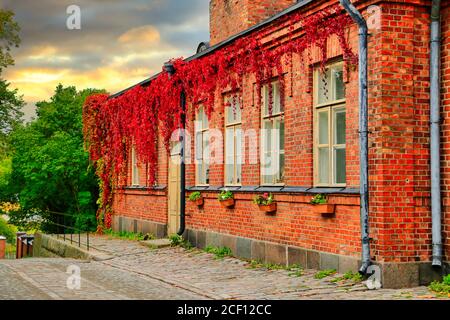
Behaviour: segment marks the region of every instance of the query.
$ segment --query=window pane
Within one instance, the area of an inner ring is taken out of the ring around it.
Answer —
[[[209,126],[209,121],[207,116],[203,111],[202,120],[203,118],[202,127],[203,129],[207,129]]]
[[[331,77],[331,70],[327,69],[325,73],[318,71],[319,74],[318,79],[319,83],[317,84],[318,88],[318,103],[321,104],[331,101],[330,96],[331,81],[330,83]]]
[[[242,166],[243,160],[242,156],[243,152],[242,147],[242,131],[240,127],[238,127],[235,132],[236,146],[236,159],[235,163],[236,169],[236,179],[235,184],[240,184],[242,180]]]
[[[281,102],[280,89],[280,85],[278,81],[272,84],[273,92],[273,114],[276,114],[281,112]]]
[[[232,98],[234,97],[229,97],[228,99],[227,97],[226,109],[226,113],[227,117],[226,118],[227,124],[236,123],[242,122],[241,121],[241,115],[242,111],[240,107],[240,101],[239,103],[240,98],[238,97]]]
[[[336,67],[333,71],[334,84],[335,94],[335,98],[333,99],[337,100],[344,99],[345,97],[345,85],[343,77],[343,68],[341,65],[340,67]]]
[[[235,160],[234,147],[235,143],[234,134],[234,128],[229,128],[227,129],[226,130],[226,147],[225,151],[226,153],[225,158],[226,164],[225,162],[226,168],[226,183],[229,184],[233,184],[234,182],[234,164]]]
[[[234,184],[234,169],[233,165],[229,164],[226,164],[226,184],[229,185]]]
[[[319,173],[319,183],[324,184],[330,183],[329,182],[329,148],[319,148],[319,167],[318,165]]]
[[[272,136],[273,122],[270,120],[266,120],[264,123],[263,137],[264,141],[264,150],[267,151],[271,151],[272,147]]]
[[[205,184],[204,173],[203,175],[204,169],[203,163],[198,163],[197,166],[197,180],[199,184]]]
[[[335,136],[334,143],[337,144],[341,144],[341,145],[346,143],[346,114],[344,110],[340,110],[335,112],[335,125],[334,123],[335,131]]]
[[[195,148],[196,152],[196,160],[199,161],[203,159],[203,136],[202,132],[199,132],[197,133],[196,134]]]
[[[197,130],[202,130],[203,120],[203,116],[204,112],[203,107],[201,107],[198,109],[197,118],[197,123],[198,121],[197,126],[198,124]]]
[[[209,136],[207,132],[204,132],[203,135],[203,160],[207,163],[209,163],[210,156],[209,140]]]
[[[283,153],[280,154],[280,159],[279,163],[280,167],[279,175],[279,179],[278,183],[282,183],[284,182],[285,172],[285,154]]]
[[[335,157],[334,155],[335,161],[335,183],[339,184],[343,184],[346,183],[346,150],[344,149],[335,149]]]
[[[284,119],[281,119],[280,122],[279,126],[280,134],[279,133],[280,141],[279,145],[280,147],[280,151],[285,149],[285,128]]]
[[[204,181],[205,181],[204,184],[209,184],[209,174],[210,170],[209,168],[209,164],[205,164],[204,168],[205,166]]]
[[[242,164],[239,163],[239,161],[237,165],[236,163],[236,179],[235,183],[237,184],[241,184],[242,182]]]
[[[264,85],[262,89],[263,93],[263,106],[262,110],[263,112],[263,116],[265,116],[269,114],[268,109],[269,94],[268,85]]]
[[[329,135],[328,131],[329,123],[329,113],[328,111],[324,111],[319,113],[319,144],[328,144],[329,142]]]

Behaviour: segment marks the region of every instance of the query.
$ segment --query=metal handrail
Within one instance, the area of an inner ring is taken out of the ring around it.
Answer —
[[[88,251],[89,251],[91,247],[90,242],[90,234],[89,230],[81,230],[81,229],[66,225],[64,221],[63,224],[52,221],[48,218],[44,218],[44,219],[46,223],[59,227],[63,229],[63,240],[66,241],[66,230],[71,230],[75,232],[70,234],[70,240],[72,245],[74,241],[73,236],[74,234],[78,234],[78,241],[74,242],[79,244],[77,246],[81,248],[82,244],[81,239],[81,234],[85,232],[86,232],[86,246]],[[59,216],[66,217],[71,217],[73,218],[77,216],[75,215],[51,211],[45,211],[45,213],[47,213]],[[60,234],[59,233],[55,234],[58,239],[60,238]]]

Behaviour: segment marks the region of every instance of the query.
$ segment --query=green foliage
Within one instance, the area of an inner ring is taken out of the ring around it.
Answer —
[[[169,239],[172,247],[180,246],[181,247],[187,250],[191,250],[193,247],[193,246],[189,241],[182,238],[183,237],[177,234],[172,234],[174,235],[169,236]]]
[[[332,275],[336,274],[337,272],[336,270],[332,269],[327,269],[329,270],[325,270],[317,272],[314,276],[315,279],[323,279]]]
[[[178,246],[182,243],[183,239],[182,236],[181,236],[177,234],[173,234],[169,236],[169,239],[172,247]]]
[[[429,288],[430,290],[439,294],[443,294],[447,295],[450,294],[450,274],[444,277],[442,282],[435,281],[430,284]]]
[[[7,157],[3,159],[0,159],[0,203],[4,202],[8,202],[12,200],[12,195],[10,191],[9,185],[9,181],[10,179],[12,162],[10,157]]]
[[[234,196],[232,192],[228,190],[223,190],[219,193],[218,198],[218,200],[221,201],[231,199],[235,198],[234,197]]]
[[[258,205],[269,205],[273,203],[274,203],[274,197],[272,193],[268,194],[269,193],[265,193],[265,194],[261,196],[261,195],[256,196],[253,200],[254,203]]]
[[[0,235],[6,237],[8,243],[14,243],[15,241],[17,229],[13,226],[7,223],[6,220],[1,217],[0,218]]]
[[[222,259],[225,257],[230,256],[231,258],[232,254],[232,250],[230,248],[226,247],[218,247],[208,246],[203,250],[208,253],[214,254],[217,259]]]
[[[104,230],[104,234],[110,237],[111,238],[116,238],[125,240],[140,241],[146,240],[150,240],[154,238],[154,236],[149,234],[148,235],[144,235],[141,233],[126,232],[124,231],[120,232],[116,232],[111,229],[106,229],[108,230]]]
[[[355,283],[360,282],[363,280],[363,276],[361,274],[357,272],[355,273],[351,271],[350,271],[346,273],[341,277],[336,278],[329,281],[334,283],[347,280],[355,282]]]
[[[303,275],[303,270],[300,266],[295,264],[288,266],[279,264],[267,263],[263,263],[259,261],[255,260],[251,260],[248,266],[248,268],[253,269],[264,269],[273,271],[274,270],[281,270],[292,271],[287,275],[291,276],[300,277]]]
[[[191,201],[195,201],[201,198],[201,193],[197,191],[192,193],[191,193],[189,197],[190,202]]]
[[[2,69],[14,64],[14,61],[10,53],[12,47],[19,47],[20,41],[19,34],[20,28],[18,24],[14,20],[14,13],[8,10],[0,9],[0,74],[2,71]]]
[[[20,226],[44,217],[55,222],[55,216],[45,214],[51,212],[65,213],[76,216],[71,223],[81,229],[94,231],[96,227],[95,215],[97,210],[98,188],[98,183],[93,170],[90,166],[88,154],[83,150],[82,116],[82,106],[87,96],[96,91],[92,90],[85,90],[78,93],[74,86],[65,88],[59,85],[50,101],[46,101],[37,103],[37,119],[26,125],[22,125],[15,128],[11,136],[11,144],[13,149],[11,177],[9,183],[9,189],[17,195],[21,208],[20,212],[13,214],[12,220]],[[50,225],[46,224],[43,231],[52,231]]]
[[[321,194],[318,194],[312,198],[311,203],[314,204],[327,204],[327,197],[325,195]]]
[[[22,122],[22,118],[23,114],[22,109],[24,105],[24,101],[18,94],[17,89],[13,90],[9,88],[10,84],[0,78],[0,161],[4,159],[3,155],[6,155],[10,153],[9,142],[9,136],[11,131]]]

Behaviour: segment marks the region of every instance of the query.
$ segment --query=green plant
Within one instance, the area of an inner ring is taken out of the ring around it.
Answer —
[[[311,203],[314,204],[327,204],[328,201],[326,196],[322,194],[318,194],[312,198]]]
[[[187,240],[183,240],[180,245],[183,248],[187,250],[190,250],[194,248],[194,246],[190,243],[191,242]]]
[[[359,282],[360,282],[363,280],[363,276],[359,273],[357,272],[355,273],[351,271],[349,271],[342,276],[331,280],[329,281],[334,283],[346,280],[350,280],[356,283]]]
[[[440,294],[450,295],[450,274],[444,277],[442,282],[435,281],[430,284],[429,289],[434,292]]]
[[[256,196],[253,200],[254,203],[258,205],[269,205],[275,202],[274,199],[274,197],[272,193],[264,193],[264,195],[260,195]]]
[[[173,234],[169,236],[169,239],[172,247],[179,246],[183,241],[183,237],[177,234]]]
[[[6,237],[8,243],[14,243],[15,241],[16,235],[16,231],[17,231],[15,227],[9,224],[0,216],[0,236],[2,236]]]
[[[218,198],[219,201],[225,201],[223,200],[233,199],[234,197],[233,193],[230,191],[226,189],[224,190],[223,190],[219,193]]]
[[[136,233],[123,231],[119,232],[114,231],[111,229],[106,229],[103,233],[111,238],[117,238],[126,240],[139,241],[145,240],[145,239],[149,237],[153,237],[152,235],[146,234],[148,235],[144,235],[141,233]]]
[[[191,193],[189,197],[189,200],[193,202],[194,202],[202,197],[201,193],[197,191],[192,193]]]
[[[323,279],[329,276],[336,274],[338,272],[334,269],[327,269],[329,270],[325,270],[317,272],[314,276],[315,279]]]
[[[208,246],[203,250],[208,253],[214,254],[217,259],[222,259],[227,256],[232,256],[232,252],[230,248],[226,247],[218,247]]]

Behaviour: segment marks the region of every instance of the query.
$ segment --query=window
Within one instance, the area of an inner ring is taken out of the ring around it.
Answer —
[[[138,186],[140,185],[139,172],[138,161],[136,151],[134,146],[133,146],[131,151],[132,155],[132,186]]]
[[[262,120],[261,149],[261,179],[263,185],[275,185],[284,183],[285,169],[285,146],[284,139],[285,132],[284,113],[284,109],[281,103],[280,90],[279,82],[271,82],[273,99],[272,113],[269,112],[269,85],[265,85],[262,89],[263,93]]]
[[[346,120],[345,97],[345,86],[343,78],[343,67],[342,63],[327,66],[325,72],[315,71],[315,90],[316,94],[315,101],[315,184],[318,186],[345,186],[346,182]]]
[[[225,100],[225,185],[229,186],[236,185],[241,185],[242,177],[242,117],[239,97],[227,97]]]
[[[209,140],[208,129],[209,125],[207,116],[204,111],[204,107],[199,107],[195,124],[195,134],[196,140],[195,144],[196,154],[196,185],[209,185]]]

